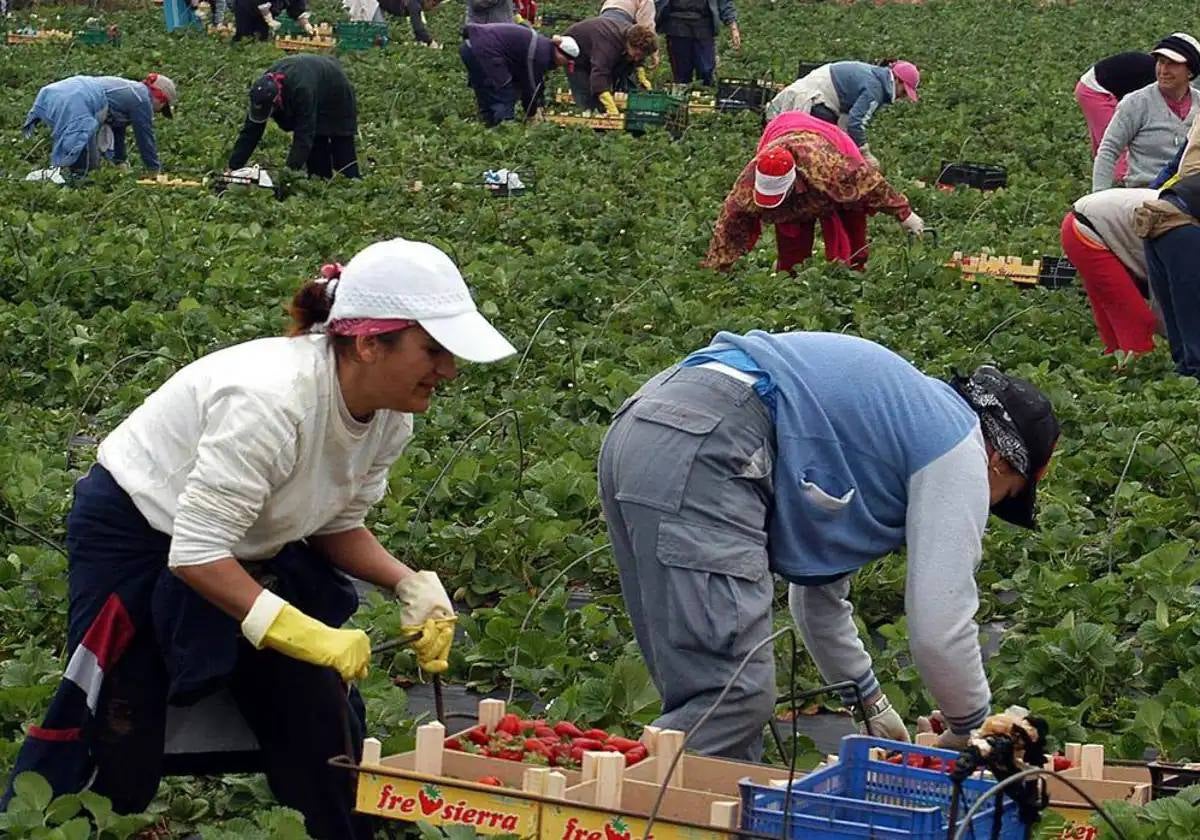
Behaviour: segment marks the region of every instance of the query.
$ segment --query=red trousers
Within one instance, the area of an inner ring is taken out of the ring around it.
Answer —
[[[1090,303],[1099,334],[1107,354],[1118,350],[1139,353],[1152,351],[1156,319],[1128,270],[1112,251],[1085,239],[1077,232],[1074,214],[1068,211],[1061,226],[1061,240],[1065,255],[1077,269]]]
[[[831,262],[841,262],[856,270],[864,270],[869,252],[867,240],[867,213],[858,210],[840,209],[820,219],[826,259]],[[778,260],[777,270],[788,271],[812,255],[816,223],[809,221],[798,223],[780,223],[776,225],[776,233]]]

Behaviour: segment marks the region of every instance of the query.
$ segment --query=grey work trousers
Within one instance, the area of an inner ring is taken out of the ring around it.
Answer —
[[[650,380],[620,408],[602,446],[599,461],[599,489],[624,597],[640,647],[664,706],[656,726],[689,731],[715,699],[751,648],[771,634],[774,581],[768,566],[766,523],[773,494],[774,428],[766,409],[751,387],[717,371],[695,368],[670,368]],[[774,649],[769,644],[755,654],[719,708],[693,736],[688,747],[700,753],[753,761],[761,759],[764,726],[773,714],[775,699]]]

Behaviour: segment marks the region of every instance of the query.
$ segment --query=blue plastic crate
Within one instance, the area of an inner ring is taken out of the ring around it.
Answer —
[[[908,756],[914,754],[954,761],[955,752],[862,736],[848,736],[842,740],[838,763],[795,781],[790,797],[789,840],[821,840],[847,838],[946,840],[953,785],[947,773],[907,766]],[[742,830],[782,837],[785,790],[741,782]],[[1013,802],[992,796],[971,821],[976,839],[991,838],[995,807],[1002,807],[1001,840],[1023,840],[1025,833]],[[958,814],[959,821],[978,798],[996,784],[994,780],[972,777],[964,781]],[[869,751],[877,746],[901,754],[901,764],[869,759]]]

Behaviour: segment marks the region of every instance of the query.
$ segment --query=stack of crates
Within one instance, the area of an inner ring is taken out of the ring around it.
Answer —
[[[338,51],[363,51],[378,47],[385,47],[389,41],[389,35],[388,24],[384,22],[356,21],[342,21],[335,25]]]
[[[653,92],[631,91],[628,96],[625,114],[625,128],[629,133],[640,134],[653,127],[664,127],[673,138],[678,138],[687,127],[688,113],[687,101],[685,97],[663,92]]]
[[[953,763],[956,752],[861,736],[844,737],[837,762],[797,780],[789,791],[742,781],[742,830],[784,838],[784,800],[788,800],[787,840],[875,840],[894,839],[946,840],[954,785],[946,771],[913,766],[910,758],[930,757]],[[991,797],[972,818],[967,837],[1022,840],[1027,836],[1014,802],[1000,795]],[[994,779],[974,776],[964,780],[957,819],[962,821],[968,809],[997,783]],[[893,760],[872,757],[872,750],[884,748]],[[998,835],[992,832],[998,823]]]

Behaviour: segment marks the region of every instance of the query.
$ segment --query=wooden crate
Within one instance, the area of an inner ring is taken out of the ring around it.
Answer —
[[[546,113],[545,117],[547,122],[562,126],[589,128],[597,130],[625,130],[625,119],[623,115],[617,116],[586,116],[575,114],[560,114]]]
[[[613,752],[585,752],[581,771],[541,767],[445,749],[445,728],[437,722],[418,727],[415,750],[382,758],[378,740],[367,738],[360,765],[339,764],[358,774],[356,807],[359,812],[405,821],[424,820],[438,825],[467,824],[482,834],[514,834],[536,840],[629,840],[643,832],[669,763],[682,744],[684,733],[648,727],[642,738],[653,755],[628,768],[623,755]],[[739,821],[740,796],[736,782],[746,777],[766,784],[787,776],[777,768],[684,754],[679,763],[656,818],[652,833],[660,840],[728,840]],[[497,700],[482,700],[477,723],[491,732],[505,712],[505,703]],[[500,788],[477,783],[482,776],[494,776],[505,785]],[[695,790],[676,784],[685,779]]]
[[[1144,805],[1151,800],[1151,776],[1148,768],[1144,766],[1105,765],[1103,745],[1068,743],[1065,750],[1065,757],[1074,765],[1061,773],[1083,789],[1100,804],[1116,801],[1124,801],[1134,805]],[[1093,840],[1099,833],[1088,824],[1094,812],[1090,805],[1065,783],[1053,777],[1047,777],[1047,784],[1051,810],[1064,817],[1068,822],[1061,832],[1041,835],[1048,840]]]
[[[55,30],[42,30],[32,34],[27,34],[12,32],[6,33],[6,44],[16,45],[59,43],[68,43],[74,40],[74,33]]]
[[[275,45],[286,52],[321,52],[334,49],[336,45],[336,39],[332,37],[319,35],[311,37],[305,37],[279,36],[275,38]]]

